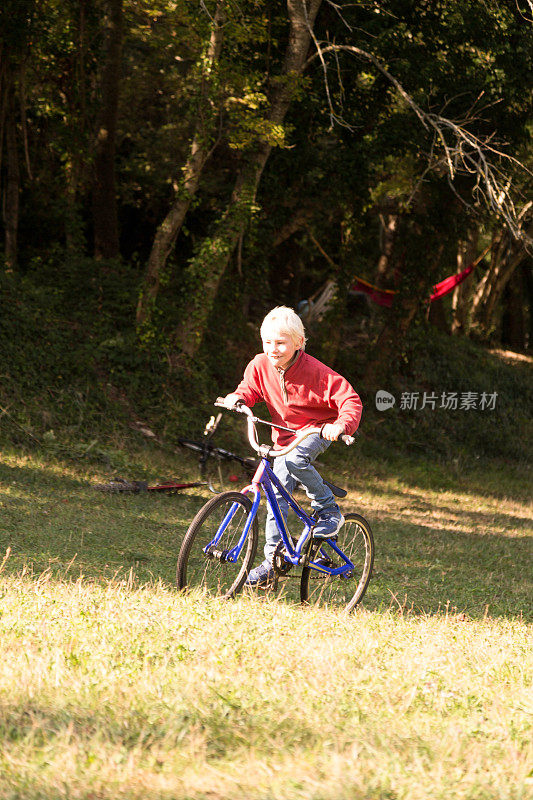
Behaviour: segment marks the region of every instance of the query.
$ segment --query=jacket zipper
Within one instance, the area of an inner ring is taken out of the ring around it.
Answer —
[[[301,351],[298,350],[289,364],[284,368],[276,368],[278,372],[279,378],[283,401],[288,405],[288,394],[286,388],[285,377],[286,371],[294,365],[297,361]]]
[[[285,383],[285,370],[277,369],[279,376],[280,383],[283,401],[286,405],[288,402],[288,396]]]

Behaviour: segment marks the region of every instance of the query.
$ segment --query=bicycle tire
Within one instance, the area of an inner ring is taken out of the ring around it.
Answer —
[[[218,596],[224,599],[232,598],[241,590],[255,557],[259,538],[257,516],[253,521],[239,558],[235,563],[223,560],[223,558],[206,556],[204,549],[211,542],[230,509],[235,505],[234,514],[216,547],[218,554],[228,551],[236,545],[240,538],[246,521],[252,510],[252,504],[249,498],[241,493],[229,491],[216,496],[206,503],[194,517],[184,538],[177,561],[176,581],[178,590],[198,589],[208,594]]]
[[[328,575],[310,567],[308,562],[321,558],[328,559],[335,568],[344,564],[341,558],[334,550],[328,540],[312,540],[302,571],[300,587],[300,597],[302,604],[329,607],[343,607],[348,612],[353,611],[365,594],[371,577],[374,557],[374,544],[373,535],[369,524],[365,518],[355,513],[348,513],[336,539],[336,544],[354,564],[354,572],[349,578]]]

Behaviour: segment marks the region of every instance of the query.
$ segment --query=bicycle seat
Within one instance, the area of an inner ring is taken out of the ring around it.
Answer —
[[[333,484],[327,480],[322,477],[323,482],[328,486],[336,497],[342,498],[346,497],[347,491]]]

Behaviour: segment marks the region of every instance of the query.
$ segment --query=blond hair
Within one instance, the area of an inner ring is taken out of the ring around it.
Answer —
[[[279,306],[271,310],[265,317],[261,325],[260,332],[262,338],[266,338],[266,333],[273,330],[291,337],[294,343],[303,349],[305,348],[306,338],[304,325],[301,319],[291,307]]]

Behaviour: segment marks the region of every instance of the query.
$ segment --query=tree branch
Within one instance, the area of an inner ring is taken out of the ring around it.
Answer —
[[[393,86],[400,96],[411,109],[427,132],[432,131],[435,138],[442,146],[444,160],[450,181],[453,181],[457,174],[471,174],[476,176],[475,193],[484,200],[485,204],[503,220],[514,238],[519,239],[528,245],[533,245],[532,241],[519,223],[510,190],[512,182],[508,175],[497,166],[497,160],[505,160],[532,175],[531,171],[519,160],[497,148],[491,142],[492,136],[480,139],[465,127],[476,118],[469,114],[461,124],[439,114],[425,111],[421,108],[393,74],[373,54],[352,45],[339,45],[320,42],[312,35],[316,51],[306,62],[306,67],[318,57],[323,69],[331,120],[350,127],[336,112],[333,106],[328,84],[326,54],[345,52],[370,62]],[[442,163],[442,159],[438,158],[436,164]],[[435,168],[434,164],[427,169]],[[533,4],[533,0],[527,0]]]

